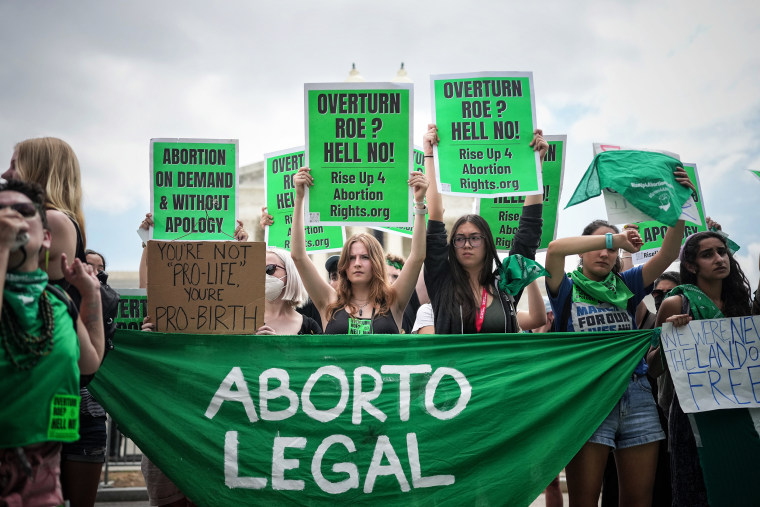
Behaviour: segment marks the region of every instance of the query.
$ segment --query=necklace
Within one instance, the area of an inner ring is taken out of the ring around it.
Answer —
[[[363,308],[367,306],[369,302],[369,300],[368,300],[363,303],[365,304],[360,305],[358,301],[355,301],[353,304],[358,308],[359,312],[358,313],[360,318],[363,314]]]
[[[2,329],[2,345],[13,365],[19,370],[28,370],[34,367],[42,357],[46,356],[51,352],[53,345],[52,337],[55,323],[52,306],[49,301],[47,293],[43,292],[39,300],[39,310],[42,320],[42,326],[39,337],[32,336],[29,332],[21,330],[16,316],[7,302],[3,300]]]

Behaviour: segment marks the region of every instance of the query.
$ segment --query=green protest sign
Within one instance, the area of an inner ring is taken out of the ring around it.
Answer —
[[[434,121],[437,125],[440,141],[436,148],[438,187],[441,192],[452,195],[479,196],[502,196],[538,194],[542,192],[541,174],[538,155],[530,146],[536,122],[532,73],[506,73],[431,75]]]
[[[539,251],[543,251],[556,236],[558,212],[563,179],[566,141],[567,136],[548,136],[544,139],[548,142],[549,147],[543,163],[542,178],[544,189],[544,198],[542,215],[543,221],[542,233]],[[524,196],[486,198],[478,200],[478,214],[488,222],[491,228],[497,248],[500,252],[507,252],[511,249],[512,240],[518,228],[524,201]]]
[[[327,225],[378,225],[407,226],[411,224],[411,190],[406,186],[412,163],[412,120],[413,102],[412,85],[399,83],[330,83],[330,84],[305,84],[306,150],[306,163],[311,168],[314,184],[308,191],[306,203],[306,224]]]
[[[696,192],[692,192],[693,206],[691,199],[683,206],[682,216],[694,217],[690,220],[685,220],[684,240],[688,236],[697,232],[707,231],[702,193],[696,164],[682,163],[683,167],[696,187]],[[643,221],[637,223],[639,231],[644,243],[640,251],[632,254],[632,260],[635,265],[643,264],[660,250],[668,226],[658,221]]]
[[[154,222],[152,240],[228,240],[233,238],[236,226],[237,198],[238,140],[151,139],[151,206]]]
[[[338,335],[304,336],[219,336],[150,333],[118,329],[114,348],[89,387],[123,431],[191,500],[200,505],[343,505],[356,503],[386,505],[529,505],[580,449],[626,390],[631,373],[649,346],[652,332],[443,335],[364,335],[359,339]]]
[[[140,330],[144,319],[147,314],[147,289],[119,289],[119,300],[117,314],[115,320],[117,329],[129,329]]]
[[[382,231],[401,236],[411,238],[413,231],[413,226],[408,226],[404,227],[372,227]],[[413,171],[417,171],[425,173],[424,160],[424,153],[421,149],[414,147],[414,159]],[[427,225],[427,215],[425,215],[425,220]]]
[[[276,247],[290,250],[291,227],[295,194],[293,183],[293,177],[300,167],[305,165],[303,147],[299,147],[266,154],[266,165],[265,182],[267,211],[273,218],[273,224],[267,227],[265,233],[265,240],[268,247]],[[328,252],[341,250],[344,242],[345,232],[343,227],[314,225],[305,227],[306,252]]]

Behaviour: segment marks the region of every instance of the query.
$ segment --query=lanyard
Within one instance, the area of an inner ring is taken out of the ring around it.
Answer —
[[[487,303],[487,296],[488,294],[484,286],[482,296],[481,306],[476,318],[476,328],[477,332],[480,332],[484,319]]]

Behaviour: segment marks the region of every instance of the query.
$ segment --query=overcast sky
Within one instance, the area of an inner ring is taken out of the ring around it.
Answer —
[[[136,270],[141,248],[135,230],[149,206],[149,139],[164,137],[239,139],[241,166],[263,159],[262,154],[303,144],[303,83],[344,81],[353,62],[367,81],[389,81],[403,61],[415,87],[415,139],[418,144],[431,116],[429,75],[485,71],[533,71],[539,124],[547,134],[568,134],[568,155],[562,202],[564,206],[591,160],[593,141],[669,150],[698,165],[707,210],[742,248],[738,256],[754,287],[757,283],[760,248],[760,181],[746,170],[760,168],[760,8],[755,1],[662,1],[486,2],[236,1],[220,2],[178,1],[147,2],[138,0],[118,2],[86,1],[69,2],[9,1],[0,2],[0,77],[0,154],[7,165],[15,143],[28,137],[57,136],[72,144],[82,166],[89,247],[104,251],[112,270]],[[589,220],[605,215],[600,197],[560,214],[559,236],[577,235]]]

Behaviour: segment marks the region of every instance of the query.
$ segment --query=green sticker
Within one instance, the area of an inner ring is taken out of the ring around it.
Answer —
[[[304,147],[300,147],[287,150],[266,154],[266,196],[267,211],[273,218],[273,224],[266,229],[266,242],[268,247],[276,247],[290,250],[290,243],[292,219],[295,195],[293,184],[293,177],[300,167],[304,166]],[[307,252],[323,252],[338,251],[342,249],[345,235],[343,227],[339,226],[317,226],[305,226],[305,240]]]
[[[434,117],[440,141],[436,148],[437,174],[440,192],[452,195],[479,196],[503,196],[536,194],[541,192],[541,177],[538,157],[530,146],[535,126],[535,112],[532,73],[479,73],[431,76]]]
[[[372,334],[372,323],[371,319],[357,319],[349,316],[349,329],[348,334],[353,335],[361,335]]]
[[[545,250],[550,242],[555,239],[556,235],[559,200],[561,194],[563,177],[566,140],[567,136],[544,136],[549,146],[543,165],[542,177],[544,188],[544,198],[542,214],[543,222],[539,251]],[[488,222],[491,227],[497,249],[502,252],[508,252],[512,245],[513,238],[518,228],[524,201],[524,196],[506,197],[479,199],[479,214]]]
[[[306,135],[306,156],[315,184],[308,190],[306,224],[321,225],[376,225],[409,226],[411,222],[411,192],[407,184],[412,161],[412,85],[397,83],[305,84],[305,100],[307,124]]]
[[[236,225],[237,195],[238,141],[171,139],[151,139],[151,152],[152,211],[155,225],[152,240],[229,240],[233,238]]]
[[[50,418],[48,430],[48,439],[53,440],[71,441],[79,439],[79,413],[80,397],[77,395],[67,395],[57,394],[52,397],[50,412]]]

